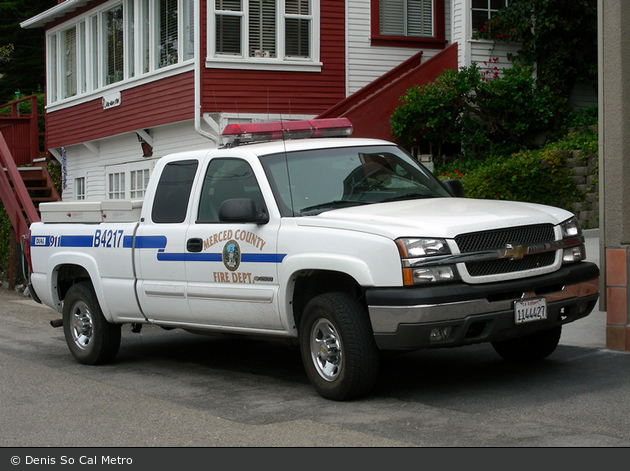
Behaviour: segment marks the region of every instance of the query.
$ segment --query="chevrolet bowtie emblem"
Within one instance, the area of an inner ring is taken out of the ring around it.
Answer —
[[[508,244],[507,243],[504,255],[505,258],[509,258],[512,260],[518,260],[522,258],[529,253],[529,247],[525,246]]]

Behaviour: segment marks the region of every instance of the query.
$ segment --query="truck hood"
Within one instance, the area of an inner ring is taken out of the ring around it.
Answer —
[[[299,226],[323,227],[364,232],[381,235],[393,239],[400,237],[422,237],[453,238],[459,234],[535,224],[558,224],[570,218],[573,214],[559,208],[530,203],[494,200],[486,200],[462,198],[434,198],[429,199],[382,203],[326,211],[315,216],[307,216],[296,219]]]

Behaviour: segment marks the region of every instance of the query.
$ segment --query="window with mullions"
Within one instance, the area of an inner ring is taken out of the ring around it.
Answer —
[[[211,47],[216,57],[225,57],[249,59],[309,59],[313,57],[313,0],[214,0],[214,43]]]
[[[472,0],[472,24],[473,32],[477,32],[484,26],[485,22],[493,17],[502,9],[506,8],[508,0]]]
[[[85,177],[81,177],[79,178],[75,178],[74,183],[74,187],[75,199],[78,200],[83,200],[87,197],[86,196]]]
[[[144,197],[149,180],[150,173],[149,169],[142,169],[138,170],[134,170],[130,171],[130,198],[139,198]]]
[[[108,176],[108,199],[125,199],[125,173],[119,172],[121,173],[110,173]]]
[[[158,71],[166,67],[182,64],[194,58],[194,0],[111,0],[48,31],[47,42],[48,102],[53,104],[59,101],[92,93],[108,86]]]

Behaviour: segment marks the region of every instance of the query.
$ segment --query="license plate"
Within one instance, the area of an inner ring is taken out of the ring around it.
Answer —
[[[515,323],[520,324],[542,320],[547,319],[547,313],[546,298],[536,298],[534,299],[529,299],[516,301],[514,307]]]

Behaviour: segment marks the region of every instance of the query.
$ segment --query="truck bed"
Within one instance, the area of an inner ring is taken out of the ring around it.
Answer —
[[[104,200],[100,201],[94,200],[43,203],[40,205],[41,221],[45,223],[96,223],[119,222],[135,222],[139,221],[143,202],[143,199],[127,199],[123,200]]]

